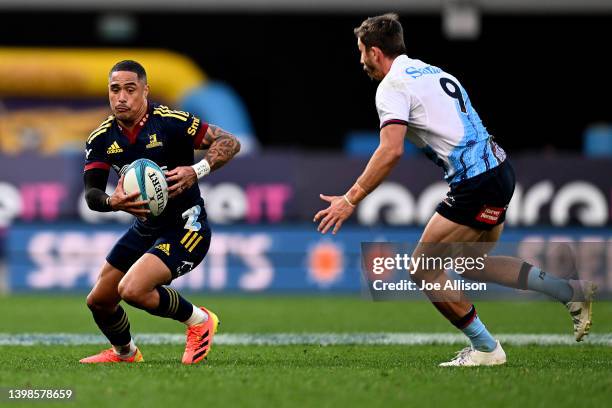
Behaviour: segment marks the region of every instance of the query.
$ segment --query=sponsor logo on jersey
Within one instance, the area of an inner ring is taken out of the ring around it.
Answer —
[[[193,269],[194,265],[194,263],[193,262],[181,261],[182,263],[182,265],[177,268],[177,272],[178,276],[181,276],[189,272]]]
[[[492,207],[485,205],[480,211],[476,217],[478,221],[489,224],[496,224],[501,216],[503,215],[506,209],[497,207]]]
[[[199,125],[200,123],[200,119],[196,117],[194,117],[191,125],[187,131],[187,133],[191,136],[195,136]]]
[[[453,206],[455,202],[455,198],[453,196],[449,195],[446,195],[448,196],[444,198],[443,202],[450,207],[454,207]]]
[[[421,68],[419,68],[411,66],[405,69],[405,73],[409,75],[414,79],[418,78],[424,75],[429,75],[441,73],[442,71],[439,67],[431,66],[432,65]]]
[[[168,243],[163,243],[156,246],[156,248],[160,250],[168,256],[170,255],[170,244]]]
[[[147,149],[164,146],[163,145],[163,143],[158,141],[157,139],[157,135],[155,134],[151,134],[149,135],[150,141],[146,146]]]
[[[107,149],[107,154],[115,154],[123,152],[123,150],[115,140]]]

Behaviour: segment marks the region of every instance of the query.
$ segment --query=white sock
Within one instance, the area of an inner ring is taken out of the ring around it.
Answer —
[[[194,305],[193,306],[193,311],[191,316],[185,321],[183,323],[189,326],[200,324],[206,322],[208,319],[208,314],[206,313],[202,310]]]
[[[137,348],[133,339],[131,339],[130,343],[126,345],[120,346],[118,346],[112,345],[114,352],[122,358],[128,358],[133,356],[136,352]]]

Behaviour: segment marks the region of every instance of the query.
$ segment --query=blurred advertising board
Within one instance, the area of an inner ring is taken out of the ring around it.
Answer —
[[[360,292],[363,283],[362,268],[362,243],[367,242],[417,242],[422,231],[417,228],[380,228],[346,227],[336,236],[318,234],[314,225],[301,224],[292,226],[214,226],[210,252],[202,264],[172,284],[178,287],[194,291],[229,292]],[[17,291],[60,290],[88,290],[95,281],[106,254],[125,230],[126,226],[108,224],[93,226],[82,223],[27,224],[18,223],[9,230],[7,246],[7,262],[10,290]],[[581,277],[596,281],[603,291],[612,292],[612,231],[605,229],[514,229],[510,228],[502,236],[500,247],[509,248],[505,254],[518,256],[544,268],[555,270],[567,269],[568,259],[566,255],[570,253]]]
[[[210,219],[215,224],[282,224],[288,222],[308,222],[324,204],[318,194],[340,194],[346,191],[365,167],[367,160],[336,154],[278,152],[238,158],[221,170],[202,180],[200,185]],[[598,227],[612,225],[612,184],[609,177],[612,172],[612,161],[605,159],[589,159],[578,156],[519,156],[511,159],[517,175],[518,185],[507,215],[507,224],[513,226],[575,226]],[[130,222],[130,216],[122,213],[94,213],[85,205],[82,179],[83,159],[82,155],[49,156],[29,153],[17,155],[0,155],[0,227],[10,225],[13,221],[32,222],[82,221],[89,223]],[[397,166],[387,180],[362,202],[351,221],[363,225],[412,226],[425,224],[448,189],[440,170],[422,157],[406,157]],[[114,175],[107,186],[110,193],[114,188]]]

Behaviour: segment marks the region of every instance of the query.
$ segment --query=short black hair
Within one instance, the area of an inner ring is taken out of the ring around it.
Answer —
[[[127,71],[132,72],[137,74],[138,79],[144,81],[142,82],[147,83],[147,77],[146,72],[143,66],[139,63],[133,60],[123,60],[116,63],[111,69],[109,73],[109,80],[113,72],[122,71]]]
[[[387,13],[387,14],[371,17],[362,22],[360,26],[354,29],[354,33],[359,40],[368,48],[377,47],[386,55],[390,57],[395,57],[406,53],[403,35],[403,29],[399,20],[399,16],[395,13]]]

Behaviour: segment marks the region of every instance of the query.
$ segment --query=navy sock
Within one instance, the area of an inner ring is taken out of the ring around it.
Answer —
[[[129,321],[126,313],[122,307],[118,306],[116,311],[112,314],[110,316],[102,317],[93,312],[93,316],[96,323],[104,335],[105,335],[112,345],[119,346],[123,346],[130,343],[131,340],[130,327]]]
[[[182,297],[177,291],[172,288],[163,286],[159,286],[155,288],[158,291],[160,300],[157,308],[153,310],[148,310],[149,313],[158,316],[170,318],[183,322],[190,318],[193,312],[193,305]]]

